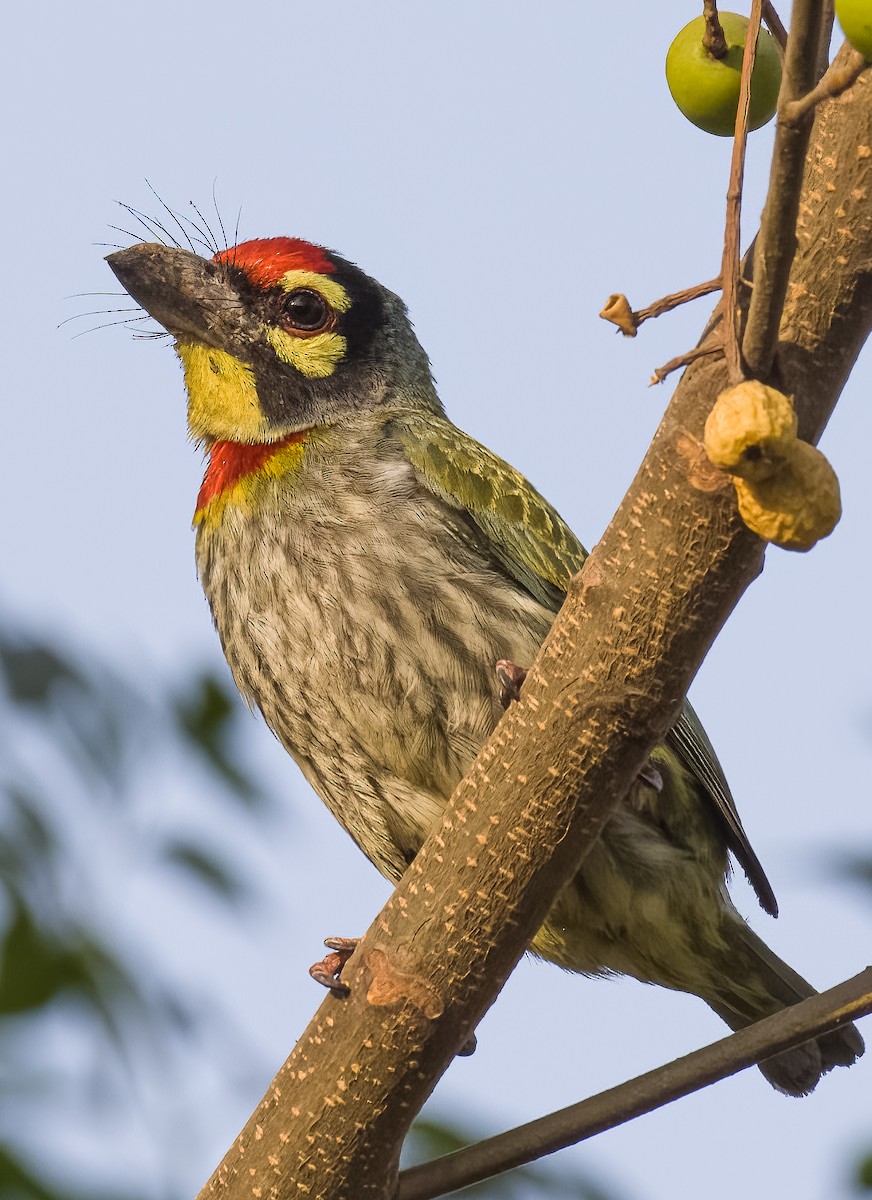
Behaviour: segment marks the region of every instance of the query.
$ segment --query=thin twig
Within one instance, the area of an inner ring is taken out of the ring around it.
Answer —
[[[835,97],[851,87],[868,64],[862,53],[852,48],[846,62],[832,62],[818,83],[810,92],[798,99],[784,105],[779,119],[786,124],[796,124],[820,102]]]
[[[826,72],[830,61],[829,54],[835,20],[835,0],[821,0],[823,10],[822,15],[817,64],[815,77],[815,81],[820,80]]]
[[[722,270],[725,329],[725,350],[729,380],[733,386],[745,378],[739,341],[738,281],[740,268],[741,207],[752,74],[755,62],[757,43],[762,17],[762,0],[753,0],[744,48],[739,98],[735,127],[727,200]]]
[[[728,50],[728,46],[723,29],[720,23],[716,4],[716,0],[704,0],[704,6],[705,32],[703,38],[703,45],[710,55],[719,60],[725,57]]]
[[[770,0],[763,0],[763,6],[762,13],[764,22],[775,39],[782,52],[785,50],[787,42],[787,31],[780,19],[778,14]]]
[[[434,1161],[400,1172],[398,1200],[429,1200],[528,1163],[624,1123],[736,1073],[760,1061],[829,1032],[872,1012],[872,967],[829,990],[779,1012],[721,1040],[588,1099]]]
[[[686,366],[700,358],[712,355],[720,355],[724,353],[723,343],[719,342],[714,345],[699,346],[670,360],[662,366],[654,370],[649,386],[661,383],[673,372]]]
[[[621,294],[611,294],[600,313],[600,317],[616,325],[626,336],[635,337],[639,325],[648,319],[657,317],[681,305],[716,291],[721,288],[721,279],[718,277],[662,297],[640,310],[632,310],[625,295]]]
[[[796,226],[804,167],[812,122],[809,113],[795,122],[778,121],[768,193],[755,252],[754,283],[742,347],[742,352],[751,376],[764,380],[770,372],[776,351],[779,327],[787,290],[788,279],[796,248]],[[779,96],[779,112],[814,87],[822,17],[820,0],[795,0]]]
[[[650,318],[654,318],[681,305],[718,290],[721,286],[721,277],[713,279],[676,292],[665,296],[653,302],[648,306],[634,313],[637,326]]]

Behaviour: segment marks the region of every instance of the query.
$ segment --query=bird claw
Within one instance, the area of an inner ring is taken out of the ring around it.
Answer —
[[[343,998],[350,994],[350,986],[340,978],[341,971],[356,949],[360,939],[352,938],[332,937],[324,940],[324,944],[331,952],[309,968],[309,974],[317,982],[329,990],[338,998]],[[477,1047],[477,1039],[475,1033],[471,1033],[457,1053],[458,1058],[472,1056]]]
[[[496,664],[495,669],[500,688],[500,701],[504,709],[508,708],[511,703],[520,699],[520,690],[527,676],[527,670],[518,666],[509,660],[499,660]]]
[[[331,952],[309,968],[309,974],[317,982],[329,990],[338,998],[342,998],[350,994],[350,986],[340,978],[341,971],[357,947],[358,939],[352,938],[332,937],[325,939],[324,944]]]

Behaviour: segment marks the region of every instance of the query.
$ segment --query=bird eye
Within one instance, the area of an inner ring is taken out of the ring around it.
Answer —
[[[283,303],[284,314],[291,328],[304,332],[318,332],[329,326],[333,317],[333,312],[324,297],[314,290],[307,288],[298,288],[289,292]]]

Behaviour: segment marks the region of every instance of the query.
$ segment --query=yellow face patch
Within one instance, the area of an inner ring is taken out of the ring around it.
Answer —
[[[267,440],[273,431],[260,409],[253,369],[233,355],[198,342],[178,340],[176,349],[183,366],[188,397],[188,420],[190,431],[195,438],[256,443]],[[332,330],[306,335],[298,335],[272,325],[265,325],[261,332],[280,361],[291,366],[305,377],[315,379],[331,376],[347,351],[347,339]],[[344,287],[330,277],[314,271],[300,269],[285,272],[278,284],[286,293],[302,288],[318,292],[334,312],[347,312],[352,302]]]
[[[347,342],[344,337],[333,332],[327,332],[306,337],[299,337],[273,326],[268,326],[265,330],[265,336],[280,360],[292,366],[307,378],[324,378],[332,374],[346,352]]]
[[[317,272],[299,269],[288,271],[279,281],[279,286],[284,290],[289,292],[298,288],[305,288],[318,292],[336,312],[346,312],[351,306],[351,301],[345,288],[332,278]]]
[[[261,412],[252,369],[231,354],[200,343],[181,341],[176,342],[176,350],[182,363],[188,397],[188,422],[191,433],[197,439],[207,438],[259,442],[269,438],[269,427]]]
[[[290,331],[268,326],[265,330],[266,337],[279,359],[309,378],[325,378],[332,374],[347,351],[347,341],[342,335],[329,331],[311,335],[296,335]],[[318,293],[335,312],[347,312],[352,302],[343,286],[328,276],[313,271],[298,269],[285,272],[278,284],[286,293],[304,288]]]

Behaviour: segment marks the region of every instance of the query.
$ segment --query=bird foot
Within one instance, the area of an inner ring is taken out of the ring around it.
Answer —
[[[350,992],[350,986],[341,979],[341,971],[356,949],[359,939],[353,938],[332,937],[325,939],[324,945],[332,952],[310,967],[309,972],[311,977],[338,997],[346,997]]]
[[[349,995],[351,990],[348,984],[340,978],[341,971],[357,947],[360,939],[352,938],[333,937],[325,939],[324,944],[331,952],[310,967],[309,972],[311,977],[339,998]],[[457,1053],[458,1057],[472,1056],[477,1048],[477,1039],[475,1033],[471,1033],[466,1041]]]
[[[520,690],[527,676],[527,670],[508,660],[500,660],[496,663],[495,670],[500,686],[500,701],[504,709],[508,708],[511,703],[520,699]]]

